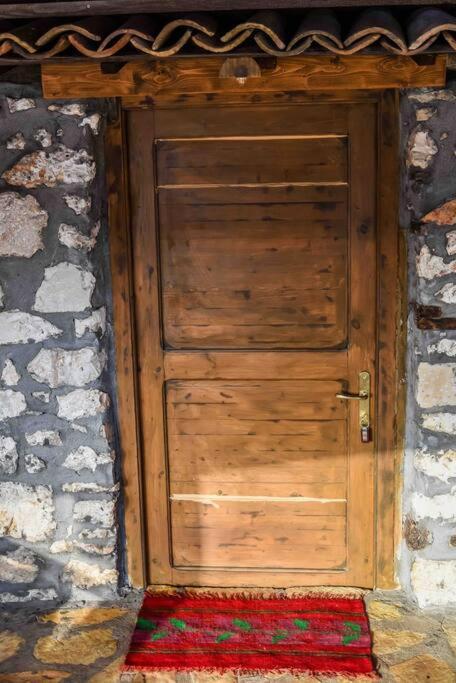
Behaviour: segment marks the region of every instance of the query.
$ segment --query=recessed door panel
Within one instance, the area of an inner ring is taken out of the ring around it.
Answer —
[[[345,182],[347,177],[347,137],[331,135],[323,137],[275,136],[260,137],[251,135],[240,137],[229,137],[174,139],[157,140],[157,178],[159,186],[230,185],[276,183],[312,183]],[[280,159],[284,163],[276,163]]]
[[[347,228],[348,197],[347,186],[305,187],[291,185],[276,187],[263,186],[230,188],[180,189],[159,190],[160,241],[163,308],[164,342],[170,348],[222,348],[226,349],[295,348],[338,348],[346,342],[348,233]]]

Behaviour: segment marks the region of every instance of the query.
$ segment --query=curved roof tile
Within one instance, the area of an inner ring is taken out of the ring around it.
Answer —
[[[275,11],[259,11],[226,26],[226,15],[192,13],[168,16],[146,14],[130,16],[89,17],[59,22],[47,19],[16,26],[9,22],[0,24],[0,61],[46,60],[56,56],[101,59],[117,56],[121,60],[141,53],[163,58],[179,54],[214,53],[268,54],[277,56],[296,55],[313,52],[329,52],[342,55],[347,54],[382,52],[411,55],[431,50],[445,52],[456,50],[456,16],[445,9],[434,7],[422,8],[404,17],[387,8],[371,7],[355,13],[318,9],[290,13]]]

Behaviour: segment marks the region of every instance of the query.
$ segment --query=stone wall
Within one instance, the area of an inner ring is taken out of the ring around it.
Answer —
[[[117,537],[118,474],[116,465],[112,409],[113,352],[104,185],[103,138],[106,116],[104,103],[60,103],[25,97],[13,90],[10,97],[0,96],[0,601],[7,603],[35,600],[92,599],[104,598],[116,592],[118,584]]]
[[[441,307],[443,316],[456,318],[456,89],[449,88],[445,90],[433,91],[420,90],[407,93],[402,100],[403,150],[404,165],[401,222],[408,234],[409,274],[409,316],[407,353],[408,393],[406,428],[406,452],[404,464],[404,544],[400,565],[402,585],[412,591],[421,606],[456,603],[456,331],[421,331],[416,328],[413,312],[414,303]]]

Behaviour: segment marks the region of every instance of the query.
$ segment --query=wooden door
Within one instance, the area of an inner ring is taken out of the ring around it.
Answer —
[[[372,103],[185,107],[129,113],[128,126],[139,379],[148,582],[154,584],[223,586],[374,585],[374,444],[361,442],[358,403],[337,398],[339,391],[358,392],[359,372],[368,371],[372,379],[371,413],[375,415],[376,231],[376,105]]]

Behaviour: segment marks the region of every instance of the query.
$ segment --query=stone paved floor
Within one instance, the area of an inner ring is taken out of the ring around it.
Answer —
[[[120,675],[119,670],[135,621],[139,600],[138,596],[131,596],[114,605],[62,609],[58,611],[36,614],[24,609],[14,614],[3,612],[0,633],[0,683],[40,683],[65,681],[69,683],[263,683],[273,680],[277,683],[318,682],[322,683],[341,682],[343,678],[292,676],[259,677],[226,675],[180,674],[126,674]],[[384,594],[372,593],[366,597],[374,638],[374,649],[382,679],[394,683],[456,683],[456,612],[445,614],[418,610],[397,593]]]

